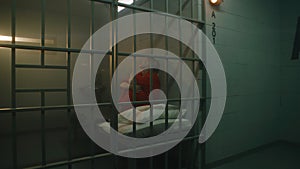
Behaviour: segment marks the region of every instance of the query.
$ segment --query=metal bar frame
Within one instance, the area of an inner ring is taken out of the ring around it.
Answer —
[[[76,49],[71,47],[71,24],[72,20],[71,9],[71,0],[67,0],[67,11],[68,15],[67,32],[67,48],[45,46],[45,18],[46,0],[41,0],[41,46],[36,46],[18,45],[15,40],[16,34],[16,0],[12,0],[11,21],[11,29],[12,43],[0,44],[0,47],[11,49],[11,83],[12,87],[11,92],[11,108],[1,108],[0,113],[12,113],[12,137],[13,142],[12,147],[13,153],[13,168],[18,169],[17,144],[17,124],[16,119],[17,113],[32,111],[41,111],[41,146],[42,144],[41,152],[42,156],[41,165],[30,167],[31,168],[51,168],[61,166],[67,166],[71,169],[73,164],[85,161],[91,161],[91,168],[96,168],[94,165],[94,160],[102,157],[111,156],[112,154],[108,153],[96,154],[94,144],[95,143],[91,142],[91,156],[73,159],[72,154],[72,145],[73,131],[72,112],[74,108],[72,104],[71,93],[71,53],[81,53],[79,52],[94,54],[111,54],[112,72],[113,73],[118,63],[118,56],[127,56],[132,55],[129,53],[119,52],[117,44],[111,51],[98,51],[93,49],[87,50]],[[47,163],[46,152],[46,140],[45,117],[46,112],[50,110],[67,110],[67,114],[69,119],[68,128],[68,160],[54,163]],[[27,69],[25,68],[48,69],[59,69],[66,70],[67,74],[67,89],[18,89],[16,85],[16,70],[17,68]],[[153,12],[173,17],[184,19],[194,23],[197,23],[200,29],[204,29],[205,21],[205,17],[198,19],[193,19],[193,15],[194,11],[193,6],[191,11],[192,17],[190,18],[182,16],[182,0],[179,0],[179,15],[173,15],[168,13],[169,0],[165,0],[166,12],[162,12],[154,9],[153,4],[153,0],[150,0],[150,8],[146,8],[136,5],[136,0],[130,5],[118,2],[118,0],[91,0],[91,8],[92,24],[91,33],[95,32],[94,25],[95,16],[94,12],[95,8],[94,4],[99,2],[109,4],[111,9],[111,20],[114,20],[118,18],[118,14],[117,10],[118,6],[124,7],[133,10],[133,14],[137,11]],[[41,61],[40,65],[16,64],[16,50],[21,49],[36,50],[41,52]],[[41,107],[17,107],[16,102],[16,93],[41,93]],[[67,61],[67,66],[45,65],[45,51],[53,51],[66,53]],[[46,106],[45,101],[45,95],[50,92],[66,92],[67,96],[67,105],[53,106]],[[206,74],[203,72],[202,91],[201,105],[205,105],[207,99],[206,96]],[[193,62],[193,65],[201,60],[194,57],[189,57],[183,56],[181,43],[180,46],[180,59]],[[205,143],[201,147],[201,168],[205,168]],[[182,144],[179,144],[179,160],[178,165],[180,169],[182,166],[181,160],[182,158]],[[165,169],[169,168],[169,152],[165,152]],[[198,135],[184,138],[183,141],[194,140],[198,139]],[[117,25],[116,27],[112,29],[112,40],[114,41],[116,37]],[[165,128],[168,129],[168,106],[166,106],[166,115]],[[202,106],[202,122],[205,120],[206,106]],[[106,103],[99,103],[98,106],[113,106],[113,101]],[[168,66],[168,59],[174,59],[163,56],[150,56],[154,58],[163,58],[167,60],[166,66]],[[178,99],[168,99],[167,105],[172,102],[178,102],[182,100]],[[142,104],[146,102],[136,101],[136,96],[134,95],[133,104]],[[115,168],[118,168],[118,157],[114,155],[115,163]],[[152,156],[149,160],[151,169],[154,169]],[[134,36],[134,52],[136,52],[136,36]],[[136,124],[133,122],[133,131],[135,136],[136,130]],[[153,35],[150,34],[151,46],[153,46]],[[134,55],[134,58],[139,57],[150,57],[143,55]],[[134,169],[136,168],[136,160],[132,159]],[[166,37],[165,44],[167,50],[168,48],[168,39]],[[136,81],[134,77],[134,91],[136,91]],[[205,8],[203,4],[201,12],[204,14]],[[112,125],[113,128],[117,129],[117,123]],[[153,123],[150,123],[150,128],[153,128]],[[153,80],[150,78],[151,88]],[[118,119],[115,114],[113,119]],[[192,0],[192,7],[195,0]],[[85,107],[90,105],[81,105]],[[168,84],[168,80],[166,80],[166,84]],[[152,71],[149,72],[152,76]],[[204,0],[202,0],[204,5]],[[168,97],[168,92],[166,94]]]

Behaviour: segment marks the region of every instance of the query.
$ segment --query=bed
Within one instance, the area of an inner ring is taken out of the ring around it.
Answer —
[[[149,105],[141,106],[136,108],[136,128],[135,137],[150,137],[161,133],[166,130],[166,112],[165,114],[166,106],[163,104],[153,105],[152,114],[153,120],[154,118],[152,127],[150,127],[150,118],[151,110]],[[186,129],[187,131],[191,126],[191,121],[185,118],[186,110],[182,108],[181,114],[178,106],[172,105],[168,105],[168,126],[171,126],[181,131]],[[129,136],[133,136],[133,123],[132,121],[133,109],[129,109],[118,114],[118,132],[125,135]],[[106,122],[104,123],[98,124],[98,126],[110,134],[110,122]],[[178,117],[181,116],[181,118]]]

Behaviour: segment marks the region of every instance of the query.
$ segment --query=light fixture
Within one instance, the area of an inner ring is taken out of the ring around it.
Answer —
[[[133,3],[135,1],[131,0],[118,0],[119,3],[121,3],[129,5]],[[125,9],[125,7],[119,6],[118,7],[118,12],[123,11],[121,10]]]
[[[216,6],[220,5],[222,2],[222,0],[209,0],[210,4]]]
[[[15,37],[15,42],[19,42],[30,43],[40,43],[41,41],[40,39],[32,38],[19,37]],[[10,36],[6,36],[0,35],[0,41],[8,42],[12,42],[12,39],[14,39]],[[46,38],[45,43],[46,44],[54,44],[54,40],[47,40]]]

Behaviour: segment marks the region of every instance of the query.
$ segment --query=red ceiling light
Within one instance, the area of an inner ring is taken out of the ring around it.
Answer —
[[[209,0],[210,4],[216,6],[220,5],[222,1],[223,0]]]

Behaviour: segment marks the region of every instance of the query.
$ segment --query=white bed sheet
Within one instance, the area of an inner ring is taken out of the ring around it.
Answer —
[[[156,135],[166,130],[165,112],[165,106],[161,104],[153,105],[153,111],[152,111],[154,119],[153,124],[153,128],[150,128],[149,116],[150,116],[150,105],[136,107],[136,109],[138,112],[136,116],[137,121],[136,124],[136,135],[134,136],[141,137],[148,137],[152,135]],[[191,127],[191,122],[187,119],[184,118],[186,111],[184,108],[181,113],[177,106],[173,105],[168,105],[168,127],[172,126],[178,132],[186,130]],[[122,134],[129,135],[129,136],[133,134],[133,124],[132,120],[133,108],[122,112],[118,116],[118,132]],[[98,124],[98,126],[108,133],[110,133],[111,127],[109,122],[104,122],[106,123]],[[181,119],[180,121],[178,115],[181,115]],[[141,121],[148,121],[144,123]]]
[[[154,121],[153,122],[153,126],[152,130],[154,131],[151,131],[150,124],[149,122],[141,124],[142,123],[136,123],[136,133],[138,137],[147,137],[151,136],[151,132],[153,134],[158,134],[164,131],[165,131],[165,119],[159,119]],[[185,119],[181,119],[181,123],[179,119],[169,119],[168,121],[168,125],[174,127],[174,129],[178,130],[179,131],[185,130],[191,127],[191,124],[189,120]],[[133,124],[129,124],[119,123],[118,126],[118,132],[123,133],[121,134],[129,135],[133,133]],[[109,121],[98,125],[100,127],[105,131],[109,133],[111,128]]]

